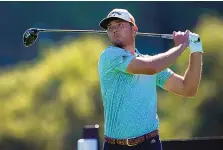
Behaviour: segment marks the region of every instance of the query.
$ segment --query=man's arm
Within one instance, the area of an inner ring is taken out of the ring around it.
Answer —
[[[179,44],[179,45],[171,49],[164,53],[159,54],[154,56],[148,57],[137,57],[133,59],[130,63],[127,68],[127,72],[129,73],[136,74],[145,74],[152,75],[157,73],[167,68],[176,61],[178,57],[182,54],[187,47],[189,45],[186,43],[182,43],[184,44]]]
[[[151,75],[156,74],[164,70],[174,63],[177,59],[184,51],[188,46],[189,42],[188,40],[189,34],[189,30],[188,30],[184,33],[185,32],[180,33],[182,32],[175,33],[177,32],[173,32],[173,38],[176,44],[176,40],[178,42],[175,47],[171,49],[164,53],[159,54],[154,56],[148,57],[137,57],[133,59],[129,65],[128,64],[127,71],[128,73],[137,74],[144,74]]]
[[[173,93],[178,94],[185,97],[192,97],[196,95],[199,85],[201,79],[202,65],[202,53],[198,52],[197,52],[190,54],[189,63],[188,67],[183,77],[175,73],[171,75],[171,76],[164,85],[164,89]]]

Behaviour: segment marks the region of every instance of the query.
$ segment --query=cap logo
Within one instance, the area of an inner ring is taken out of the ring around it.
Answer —
[[[132,18],[130,18],[131,22],[134,23],[135,23],[134,19]]]
[[[110,17],[118,15],[122,15],[121,14],[120,12],[113,11],[115,12],[112,12],[107,16]]]

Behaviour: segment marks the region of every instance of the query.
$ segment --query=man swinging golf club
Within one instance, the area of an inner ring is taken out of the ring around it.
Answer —
[[[143,55],[139,53],[135,46],[135,38],[138,28],[132,15],[126,9],[113,9],[100,23],[100,27],[107,30],[107,34],[112,43],[112,45],[106,48],[101,54],[98,66],[99,76],[104,109],[104,117],[105,121],[104,130],[104,141],[103,150],[162,150],[162,146],[159,134],[159,122],[157,114],[157,96],[156,85],[170,92],[186,97],[194,97],[198,89],[201,77],[202,63],[202,55],[203,53],[201,41],[196,41],[199,37],[198,35],[187,30],[184,32],[173,32],[175,46],[166,52],[153,56]],[[183,76],[177,74],[167,67],[170,67],[184,51],[189,46],[190,52],[188,68]]]

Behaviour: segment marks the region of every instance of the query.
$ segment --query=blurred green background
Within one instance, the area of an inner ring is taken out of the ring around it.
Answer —
[[[82,136],[82,127],[87,124],[100,124],[100,138],[103,139],[103,108],[98,78],[97,65],[100,54],[110,43],[105,35],[93,35],[66,33],[41,33],[37,42],[31,47],[27,48],[23,46],[22,35],[25,30],[32,27],[45,28],[84,29],[99,29],[98,22],[114,8],[124,8],[129,10],[135,18],[140,32],[169,33],[176,31],[184,31],[188,29],[201,35],[205,54],[203,58],[204,63],[201,83],[198,94],[193,98],[184,98],[158,89],[158,112],[160,119],[160,135],[162,140],[183,138],[223,136],[223,79],[222,75],[223,61],[223,2],[0,2],[1,17],[0,26],[1,33],[0,50],[0,150],[76,150],[77,140]],[[140,52],[152,55],[163,52],[173,46],[173,41],[155,38],[137,37],[136,46]],[[188,61],[189,49],[178,60],[171,68],[176,72],[182,75],[186,69]]]

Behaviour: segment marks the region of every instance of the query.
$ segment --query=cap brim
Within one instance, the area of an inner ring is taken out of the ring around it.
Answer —
[[[102,29],[107,30],[107,26],[111,21],[119,19],[122,20],[124,20],[118,17],[110,17],[108,18],[104,18],[99,24],[99,25]]]

